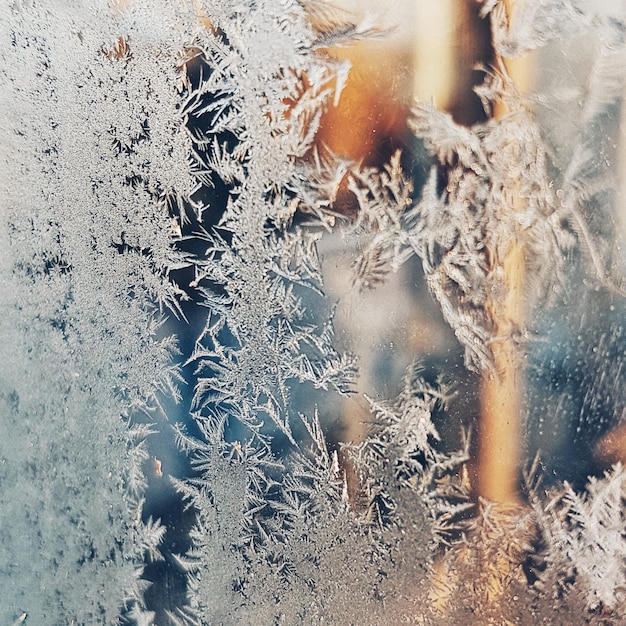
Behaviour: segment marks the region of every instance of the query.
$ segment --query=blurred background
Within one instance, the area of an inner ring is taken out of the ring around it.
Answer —
[[[589,161],[589,177],[595,187],[588,192],[581,215],[594,246],[580,234],[581,224],[569,223],[580,243],[567,253],[565,283],[560,295],[528,312],[527,325],[533,339],[525,347],[524,372],[517,380],[519,433],[493,435],[481,422],[481,377],[463,366],[462,350],[425,285],[419,259],[411,259],[383,285],[363,293],[352,283],[353,265],[360,246],[359,235],[337,232],[323,239],[320,245],[329,297],[339,303],[336,318],[340,347],[359,354],[361,371],[357,392],[376,391],[377,398],[393,398],[401,387],[403,370],[415,360],[423,365],[426,376],[451,383],[453,391],[447,411],[438,417],[444,448],[459,446],[461,428],[472,428],[474,456],[480,445],[498,447],[497,437],[515,437],[508,449],[515,448],[520,472],[538,455],[544,482],[567,480],[582,489],[588,475],[600,473],[618,459],[626,459],[626,447],[618,426],[624,417],[625,296],[590,271],[589,256],[604,254],[604,273],[623,281],[625,256],[619,242],[624,236],[624,132],[621,97],[590,123],[585,117],[589,104],[603,87],[594,76],[597,58],[606,54],[606,42],[597,32],[574,30],[508,64],[515,86],[538,121],[549,162],[549,173],[557,187],[566,176],[582,137],[595,155]],[[382,35],[329,53],[350,60],[352,69],[338,106],[328,108],[317,141],[339,157],[381,167],[398,148],[403,151],[404,164],[413,174],[416,200],[432,162],[424,148],[406,128],[413,100],[429,102],[450,113],[456,122],[471,127],[488,119],[474,90],[495,60],[489,22],[479,16],[480,4],[472,0],[400,0],[382,5],[374,0],[344,1],[340,6],[356,17],[380,25]],[[337,439],[354,441],[362,437],[369,412],[361,392],[345,403],[332,432]],[[593,5],[598,15],[617,8],[609,2]]]

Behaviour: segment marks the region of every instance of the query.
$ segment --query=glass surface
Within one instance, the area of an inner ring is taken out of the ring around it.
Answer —
[[[0,0],[0,624],[226,624],[621,624],[626,620],[626,473],[625,355],[626,8],[622,2],[405,0],[381,7],[379,2],[143,0]]]

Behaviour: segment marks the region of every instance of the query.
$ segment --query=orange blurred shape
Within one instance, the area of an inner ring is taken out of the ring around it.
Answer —
[[[330,52],[331,57],[350,61],[351,69],[337,105],[330,105],[322,118],[317,137],[318,146],[329,149],[335,156],[371,165],[377,165],[386,162],[396,149],[404,144],[407,136],[406,120],[408,115],[412,84],[411,51],[381,41],[364,41],[342,49],[337,49]]]
[[[605,466],[609,466],[619,462],[626,465],[626,423],[622,423],[610,431],[599,440],[594,448],[594,457],[599,463]]]

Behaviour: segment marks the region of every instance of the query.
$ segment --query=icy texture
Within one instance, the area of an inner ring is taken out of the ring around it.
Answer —
[[[492,343],[505,339],[529,349],[530,379],[538,381],[562,355],[537,348],[550,321],[546,300],[566,306],[597,292],[614,315],[592,348],[614,364],[580,375],[590,395],[573,421],[616,424],[623,413],[623,259],[614,215],[617,147],[611,134],[624,91],[625,12],[586,3],[528,0],[509,26],[500,1],[483,2],[485,15],[493,18],[494,46],[505,57],[584,33],[593,57],[579,92],[548,88],[548,96],[572,102],[574,132],[564,144],[541,115],[542,93],[520,98],[501,63],[490,69],[478,91],[489,113],[504,102],[508,113],[467,129],[430,105],[417,102],[410,125],[436,163],[422,186],[399,152],[380,170],[338,161],[313,143],[323,110],[337,102],[349,68],[326,54],[327,47],[378,34],[369,24],[351,24],[344,13],[321,1],[4,1],[0,18],[1,197],[0,254],[0,622],[46,624],[255,624],[544,623],[624,619],[624,472],[620,465],[588,483],[586,492],[562,482],[548,486],[529,476],[526,504],[510,511],[470,497],[469,442],[460,453],[441,452],[437,423],[453,394],[444,383],[411,366],[396,398],[364,397],[369,417],[363,442],[330,445],[323,425],[342,416],[342,400],[354,387],[358,360],[336,348],[332,305],[325,296],[317,242],[341,221],[361,247],[354,264],[355,289],[372,289],[414,256],[419,256],[427,284],[465,351],[468,368],[492,368]],[[192,514],[191,529],[167,529],[144,511],[153,431],[169,432],[165,414],[183,381],[194,391],[190,407],[177,412],[176,443],[190,470],[171,483]],[[167,555],[169,571],[184,577],[186,588],[177,606],[146,607],[144,567],[163,556],[162,542],[169,531],[184,533],[190,549]],[[497,313],[509,294],[502,263],[513,238],[525,240],[525,303],[530,312],[528,326],[500,326]],[[172,321],[195,335],[193,349],[179,359]],[[339,196],[355,208],[351,221],[338,214]],[[568,398],[558,389],[553,400],[560,416]],[[565,334],[584,321],[567,316]]]
[[[168,307],[175,311],[179,291],[168,279],[168,270],[184,261],[172,246],[168,201],[179,192],[187,194],[194,183],[187,174],[191,146],[177,111],[176,54],[188,36],[157,25],[176,18],[163,11],[160,21],[151,19],[139,8],[122,23],[105,3],[3,3],[0,22],[3,129],[0,156],[2,170],[1,295],[2,352],[0,362],[1,442],[0,622],[10,624],[26,612],[29,622],[43,624],[115,623],[129,609],[138,617],[143,604],[141,575],[146,556],[157,557],[162,532],[156,523],[142,521],[146,425],[159,411],[158,393],[175,389],[174,340],[159,334],[160,317]]]
[[[351,358],[334,351],[331,320],[321,324],[302,305],[305,296],[311,307],[322,301],[320,268],[314,243],[319,233],[294,221],[296,211],[315,214],[328,224],[333,197],[332,170],[315,155],[302,159],[310,149],[321,107],[332,95],[336,72],[343,70],[309,51],[336,39],[335,28],[326,19],[312,30],[298,4],[263,3],[242,15],[237,6],[210,7],[214,30],[198,41],[207,80],[191,93],[184,108],[199,129],[194,138],[199,164],[229,187],[227,207],[216,228],[204,236],[209,246],[197,263],[196,284],[211,312],[191,359],[198,364],[193,416],[201,436],[190,437],[180,430],[180,445],[190,456],[199,476],[178,486],[198,511],[193,550],[179,560],[190,579],[189,607],[171,613],[172,621],[186,623],[318,623],[322,619],[333,623],[378,622],[391,611],[381,599],[396,591],[405,573],[394,565],[399,540],[382,536],[385,529],[375,499],[388,496],[366,492],[365,512],[352,511],[337,456],[330,456],[316,412],[305,417],[290,400],[295,387],[347,392],[354,368]],[[423,554],[412,564],[425,576],[424,559],[428,560],[430,537],[426,508],[416,497],[411,508],[416,519],[423,519],[423,528],[417,527]],[[430,447],[427,437],[433,433],[428,402],[424,400],[424,433],[407,454],[425,453]],[[280,460],[271,439],[283,438],[292,451]],[[300,430],[297,447],[293,432]]]

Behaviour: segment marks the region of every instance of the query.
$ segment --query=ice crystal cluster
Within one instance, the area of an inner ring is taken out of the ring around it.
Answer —
[[[623,253],[618,246],[618,137],[614,137],[626,79],[626,11],[620,3],[526,0],[509,24],[500,0],[482,2],[483,18],[491,20],[495,62],[477,88],[489,120],[467,129],[431,104],[415,103],[409,127],[431,156],[396,154],[380,169],[340,161],[314,142],[324,111],[337,103],[350,68],[327,51],[358,39],[385,35],[321,0],[0,0],[0,339],[0,622],[4,624],[347,624],[550,623],[619,623],[625,616],[624,471],[619,465],[591,480],[585,490],[528,476],[527,504],[507,512],[486,501],[472,502],[468,471],[469,443],[457,452],[445,451],[437,423],[454,391],[410,366],[396,398],[364,397],[370,418],[362,441],[331,442],[325,428],[340,416],[358,373],[358,357],[337,348],[332,303],[326,295],[318,244],[329,230],[343,228],[360,238],[353,264],[355,289],[372,289],[413,258],[419,259],[428,286],[473,370],[493,368],[492,344],[503,331],[496,312],[508,296],[502,265],[510,239],[524,238],[527,281],[524,298],[535,322],[503,329],[530,354],[529,379],[538,391],[527,403],[528,424],[548,428],[532,416],[548,405],[567,424],[617,424],[624,401]],[[523,100],[501,60],[529,50],[542,51],[561,40],[584,43],[593,62],[570,73],[587,78],[568,87],[566,73]],[[557,369],[557,355],[546,346],[560,331],[574,334],[604,371],[581,375],[590,395],[578,405],[543,374]],[[545,310],[546,293],[564,307],[598,294],[611,312],[611,335],[596,342],[571,320],[561,329]],[[167,526],[151,515],[150,484],[168,484],[174,509]],[[171,477],[152,452],[157,441],[169,440],[184,470]],[[553,111],[567,106],[575,130],[559,133]],[[356,209],[350,221],[336,211],[337,197],[347,195]],[[421,158],[430,175],[422,182],[405,164]],[[168,579],[182,579],[182,592],[168,594]],[[160,581],[147,572],[162,560]],[[152,581],[165,598],[145,593]],[[567,422],[566,407],[579,412]],[[491,115],[502,104],[507,114]]]

